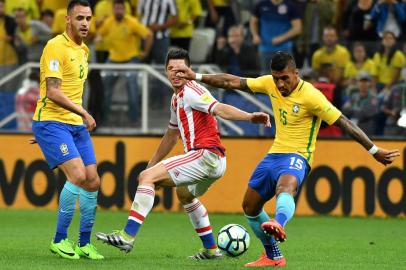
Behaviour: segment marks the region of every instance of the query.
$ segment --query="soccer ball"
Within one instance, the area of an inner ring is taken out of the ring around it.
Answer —
[[[243,226],[236,224],[229,224],[220,229],[217,239],[219,249],[228,256],[235,257],[239,256],[246,252],[249,246],[250,242],[250,237],[247,231]]]

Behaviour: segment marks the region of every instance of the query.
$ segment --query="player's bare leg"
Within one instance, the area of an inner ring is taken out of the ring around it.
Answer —
[[[125,228],[122,230],[108,234],[100,232],[96,234],[97,239],[102,241],[107,244],[114,246],[125,252],[130,252],[133,247],[135,237],[145,218],[151,210],[153,206],[155,194],[155,185],[175,187],[175,185],[171,179],[165,167],[161,162],[156,165],[141,172],[139,176],[139,183]]]
[[[279,249],[278,245],[273,237],[265,234],[261,226],[262,223],[269,221],[269,217],[263,209],[263,207],[266,202],[259,194],[258,192],[250,187],[248,187],[244,197],[243,204],[243,209],[248,222],[255,234],[261,241],[264,247],[265,251],[257,260],[246,264],[245,267],[257,267],[274,266],[278,266],[282,267],[286,265],[286,261]]]
[[[219,259],[223,257],[223,256],[218,249],[215,239],[213,235],[212,229],[207,211],[203,204],[188,190],[187,186],[176,187],[177,196],[184,208],[187,213],[196,232],[199,236],[203,244],[203,248],[198,252],[194,255],[188,258],[196,260]]]
[[[295,210],[295,206],[294,197],[296,195],[297,185],[297,180],[295,176],[287,174],[280,176],[276,189],[276,207],[275,218],[263,223],[261,226],[266,233],[273,236],[276,240],[282,242],[286,240],[287,236],[284,228],[286,224],[293,216]]]

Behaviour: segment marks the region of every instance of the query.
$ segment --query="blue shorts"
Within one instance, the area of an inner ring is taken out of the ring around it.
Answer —
[[[292,154],[269,154],[258,164],[249,181],[248,186],[257,191],[265,201],[270,200],[275,194],[277,183],[280,177],[280,176],[288,174],[296,177],[298,184],[298,189],[300,187],[310,170],[310,166],[305,158],[297,154]]]
[[[35,138],[41,149],[50,168],[53,169],[71,159],[79,157],[81,158],[85,166],[92,164],[96,164],[96,159],[92,142],[88,131],[84,125],[74,125],[53,121],[33,121],[32,128]]]

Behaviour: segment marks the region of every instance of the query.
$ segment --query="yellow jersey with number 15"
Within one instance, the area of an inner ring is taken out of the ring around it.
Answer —
[[[88,72],[88,64],[89,48],[83,43],[80,45],[76,44],[65,32],[48,41],[43,51],[40,61],[40,94],[33,120],[38,121],[56,121],[69,124],[78,125],[84,124],[82,117],[59,106],[47,98],[46,83],[46,78],[52,77],[61,79],[61,85],[60,89],[66,97],[76,104],[82,105],[82,99],[84,87],[84,83],[87,78]]]
[[[271,101],[275,119],[276,133],[274,142],[268,153],[295,153],[300,155],[307,159],[310,166],[313,160],[313,153],[315,149],[315,142],[322,119],[330,125],[331,125],[341,116],[341,112],[328,101],[325,96],[310,83],[301,80],[295,90],[287,97],[282,96],[277,88],[271,75],[269,75],[247,80],[248,87],[255,93],[262,93],[268,95]]]

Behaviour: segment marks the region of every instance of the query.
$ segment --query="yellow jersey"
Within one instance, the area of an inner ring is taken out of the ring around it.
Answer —
[[[141,39],[145,38],[150,32],[148,28],[144,25],[140,23],[138,19],[134,17],[129,15],[125,15],[122,21],[118,22],[112,15],[104,21],[102,25],[98,31],[102,37],[109,49],[109,60],[117,62],[123,62],[128,61],[132,58],[140,55]]]
[[[36,0],[6,0],[5,3],[6,14],[13,17],[14,17],[15,10],[19,8],[23,8],[26,12],[27,18],[30,19],[39,19],[40,17],[40,10],[39,8]]]
[[[405,66],[406,62],[405,57],[401,51],[397,50],[393,56],[389,64],[387,64],[387,58],[386,56],[382,57],[383,56],[379,53],[375,53],[373,59],[377,67],[378,73],[378,82],[386,85],[387,84],[391,83],[395,74],[396,69],[401,69]]]
[[[354,62],[349,62],[345,67],[344,74],[344,78],[356,78],[359,73],[365,71],[363,72],[367,72],[372,76],[377,76],[377,69],[375,64],[373,60],[371,59],[366,59],[361,68],[357,68],[357,67]]]
[[[43,51],[40,61],[40,94],[33,120],[38,121],[56,121],[75,125],[79,125],[83,124],[82,117],[59,106],[47,98],[46,83],[46,78],[54,77],[62,80],[60,89],[66,97],[76,104],[82,105],[82,97],[84,88],[84,84],[88,74],[88,66],[89,48],[83,43],[80,45],[76,44],[65,32],[48,41]]]
[[[312,68],[315,70],[319,70],[319,69],[322,63],[323,64],[328,63],[333,65],[333,67],[344,68],[346,64],[350,61],[350,54],[348,50],[344,47],[340,45],[336,45],[335,49],[330,53],[329,53],[325,47],[319,48],[321,49],[316,50],[312,57]]]
[[[6,37],[8,36],[6,32],[5,24],[5,20],[4,17],[0,19],[0,65],[13,65],[18,63],[18,60],[17,55],[14,48],[11,44],[12,44],[11,41],[6,41]]]
[[[255,93],[262,93],[268,95],[271,101],[274,113],[276,129],[275,140],[268,153],[295,153],[300,155],[307,159],[310,166],[313,160],[313,153],[315,149],[315,143],[319,128],[322,120],[331,125],[341,116],[341,112],[328,101],[325,96],[310,83],[301,80],[295,90],[287,97],[282,96],[277,88],[271,75],[267,75],[253,79],[248,79],[247,82],[249,88]]]
[[[170,38],[191,38],[193,34],[194,26],[193,19],[201,15],[202,13],[202,9],[201,5],[200,0],[177,0],[176,2],[178,10],[178,22],[174,26],[170,27]],[[184,24],[187,23],[187,25],[182,27],[177,26],[180,24]]]

